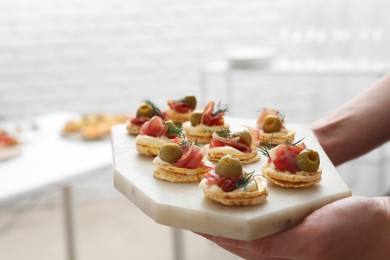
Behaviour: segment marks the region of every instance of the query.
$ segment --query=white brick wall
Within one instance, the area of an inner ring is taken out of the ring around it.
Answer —
[[[206,63],[221,59],[228,50],[241,47],[276,46],[279,57],[292,57],[369,59],[390,58],[388,49],[390,20],[387,11],[390,4],[385,0],[333,0],[327,1],[313,0],[249,0],[245,1],[219,0],[112,0],[108,1],[66,0],[18,0],[10,1],[0,0],[0,115],[10,118],[19,118],[56,110],[71,110],[81,112],[94,112],[103,111],[125,113],[132,113],[144,98],[150,98],[163,106],[168,98],[181,96],[190,92],[199,94],[199,68]],[[235,78],[234,103],[240,104],[238,112],[254,116],[259,108],[266,106],[278,107],[297,122],[308,122],[325,113],[369,84],[373,79],[352,77],[345,79],[324,78],[268,77],[244,72]],[[224,90],[220,76],[213,76],[209,98],[219,98]],[[320,92],[328,95],[321,95],[322,99],[313,111],[313,97]],[[345,89],[342,93],[334,94],[337,89]],[[264,93],[271,87],[275,93]]]
[[[330,37],[345,27],[356,38],[363,23],[368,29],[381,29],[380,41],[388,40],[383,23],[390,18],[379,8],[387,2],[383,0],[369,1],[307,1],[266,0],[260,1],[177,1],[139,0],[91,1],[83,0],[75,1],[45,0],[29,1],[25,0],[7,1],[2,0],[0,4],[0,114],[12,117],[38,114],[48,110],[67,109],[86,112],[100,110],[102,103],[105,110],[120,112],[133,111],[143,98],[155,96],[156,90],[163,90],[159,96],[162,104],[166,98],[198,91],[198,69],[203,64],[223,57],[227,50],[244,46],[275,45],[280,55],[297,56],[319,56],[333,51]],[[311,32],[325,35],[329,41],[322,42],[309,38]],[[374,20],[373,15],[379,16]]]

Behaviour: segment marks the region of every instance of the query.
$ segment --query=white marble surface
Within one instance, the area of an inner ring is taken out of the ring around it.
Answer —
[[[61,136],[61,129],[68,120],[76,118],[79,115],[69,112],[57,112],[50,113],[34,119],[30,123],[22,122],[24,129],[20,136],[22,143],[22,151],[20,155],[11,159],[0,162],[0,202],[5,202],[23,195],[31,194],[56,185],[63,185],[77,177],[91,173],[100,168],[109,166],[112,162],[112,157],[109,138],[105,140],[87,142],[77,138],[65,138]],[[35,130],[31,129],[29,124],[35,125]]]
[[[112,131],[112,138],[114,161],[114,186],[147,215],[157,222],[168,226],[221,236],[245,240],[250,240],[262,237],[285,229],[300,222],[304,217],[314,210],[328,203],[351,195],[350,191],[322,149],[309,128],[303,125],[291,124],[297,131],[296,141],[305,136],[305,143],[308,147],[317,150],[320,154],[323,171],[323,178],[320,184],[308,188],[296,189],[285,189],[269,183],[269,195],[264,204],[246,207],[234,207],[224,206],[204,198],[203,194],[197,184],[178,184],[166,182],[153,177],[153,168],[152,159],[138,154],[135,149],[134,137],[127,134],[124,125],[115,126]],[[243,125],[255,125],[255,120],[228,118],[228,122],[236,129]],[[261,165],[266,162],[266,158],[262,157],[260,162],[244,166],[249,170],[256,170],[257,173],[261,174]]]

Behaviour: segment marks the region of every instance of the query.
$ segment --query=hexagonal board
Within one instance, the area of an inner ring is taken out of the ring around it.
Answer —
[[[226,206],[217,203],[205,198],[197,183],[186,184],[176,183],[171,183],[157,179],[153,175],[154,166],[152,162],[153,158],[138,154],[135,148],[135,137],[127,133],[125,125],[114,126],[112,130],[112,138],[114,169],[114,186],[118,190],[147,215],[158,223],[173,227],[209,234],[244,240],[251,240],[284,230],[300,222],[312,211],[324,205],[339,199],[350,196],[351,192],[344,182],[319,144],[309,127],[297,124],[288,125],[296,130],[296,141],[304,137],[304,141],[308,148],[314,149],[319,152],[323,171],[322,180],[319,184],[306,188],[282,188],[268,182],[269,194],[265,202],[259,205],[238,207]],[[245,125],[254,125],[256,121],[236,118],[226,118],[234,131],[240,129]],[[263,155],[261,161],[253,164],[244,165],[245,169],[261,173],[261,166],[268,160]]]

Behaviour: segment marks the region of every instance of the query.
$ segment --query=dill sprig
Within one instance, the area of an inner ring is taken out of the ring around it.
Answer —
[[[195,141],[196,142],[191,142],[184,138],[183,140],[182,138],[182,142],[179,146],[182,148],[184,148],[186,146],[191,146],[193,144],[195,146],[202,148],[203,146],[197,142]]]
[[[276,113],[276,115],[282,119],[284,122],[285,118],[285,114],[282,112],[278,110]]]
[[[246,188],[249,183],[253,178],[254,181],[254,175],[255,171],[251,171],[253,172],[250,172],[244,175],[240,178],[236,184],[236,187],[237,189],[242,187]],[[256,186],[258,189],[256,181],[255,184],[256,182]]]
[[[221,127],[220,130],[213,131],[213,130],[206,128],[208,129],[204,129],[205,132],[214,133],[215,133],[219,136],[225,138],[231,138],[233,135],[234,134],[230,131],[231,130],[225,127]]]
[[[294,143],[291,144],[295,146],[305,139],[306,138],[304,137],[302,138],[296,142]]]
[[[167,122],[166,125],[168,127],[167,132],[167,134],[171,134],[181,138],[184,140],[185,140],[185,135],[182,128],[178,126],[177,126],[172,122]]]
[[[259,146],[257,147],[258,149],[261,153],[263,155],[266,157],[269,157],[269,152],[267,152],[271,149],[267,146]]]
[[[216,108],[212,113],[213,116],[217,116],[220,113],[224,113],[228,112],[228,105],[226,104],[222,104],[222,101],[219,101],[216,106]]]
[[[148,99],[144,100],[145,103],[151,106],[156,115],[162,118],[166,118],[165,117],[163,113],[150,99]]]
[[[261,153],[263,155],[266,157],[269,157],[269,153],[268,151],[273,148],[273,143],[272,145],[274,133],[271,134],[271,139],[269,143],[264,145],[264,146],[259,145],[257,148],[258,148],[258,149]]]

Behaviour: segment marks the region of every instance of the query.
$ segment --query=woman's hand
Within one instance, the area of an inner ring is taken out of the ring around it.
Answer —
[[[315,211],[304,219],[303,222],[287,230],[259,239],[251,241],[242,241],[207,235],[202,235],[231,252],[246,259],[306,259],[310,260],[327,259],[389,259],[390,255],[390,198],[386,197],[376,198],[354,197],[350,197],[329,204]]]

